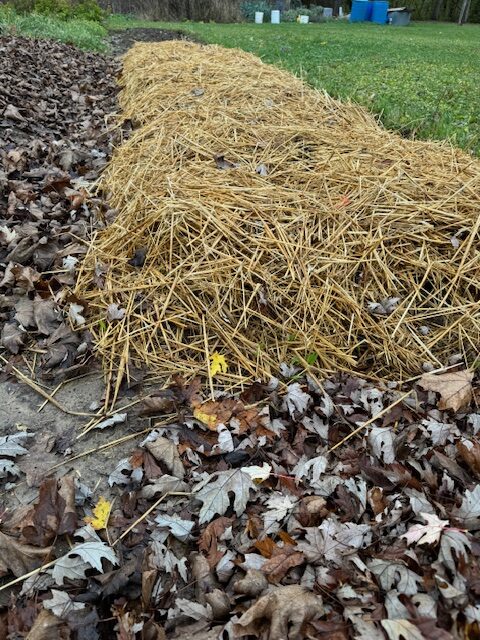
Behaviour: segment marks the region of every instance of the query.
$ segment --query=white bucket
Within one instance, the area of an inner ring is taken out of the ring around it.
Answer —
[[[258,24],[263,24],[264,14],[263,12],[255,12],[255,23]]]
[[[274,24],[279,24],[280,22],[280,10],[272,10],[271,13],[271,23]]]
[[[300,15],[299,18],[299,23],[302,24],[308,24],[309,22],[309,16],[307,15]]]

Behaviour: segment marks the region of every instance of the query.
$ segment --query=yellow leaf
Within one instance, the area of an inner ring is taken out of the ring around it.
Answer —
[[[217,422],[217,416],[205,413],[201,411],[201,407],[194,408],[193,414],[195,418],[203,423],[211,430],[216,430]]]
[[[93,517],[85,517],[84,520],[94,528],[92,529],[98,530],[105,529],[107,525],[111,510],[112,503],[108,501],[104,498],[100,497],[97,504],[93,510]]]
[[[228,369],[228,365],[226,361],[225,357],[217,352],[214,352],[210,357],[211,362],[210,365],[210,375],[213,377],[219,373],[226,373]]]

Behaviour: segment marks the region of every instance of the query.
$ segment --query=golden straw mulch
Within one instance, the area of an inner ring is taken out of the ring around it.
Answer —
[[[277,373],[281,362],[312,363],[316,371],[351,370],[397,379],[419,372],[424,361],[439,368],[456,352],[470,365],[478,353],[480,333],[480,162],[446,144],[407,141],[383,129],[372,116],[357,107],[334,100],[245,52],[183,42],[137,44],[124,59],[121,99],[122,117],[133,121],[138,129],[116,152],[101,182],[118,214],[114,222],[96,235],[82,267],[76,294],[89,301],[88,321],[107,370],[120,369],[120,378],[130,366],[145,363],[158,374],[208,374],[208,359],[215,352],[226,356],[229,372],[218,378],[227,386]],[[127,312],[122,320],[107,321],[105,311],[112,302]],[[139,248],[147,250],[143,266],[132,266],[129,262]]]

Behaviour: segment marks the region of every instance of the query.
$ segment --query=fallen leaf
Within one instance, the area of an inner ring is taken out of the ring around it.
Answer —
[[[400,593],[408,595],[415,595],[418,591],[418,584],[422,584],[422,578],[402,563],[400,562],[392,562],[385,560],[375,558],[367,562],[367,566],[377,578],[382,588],[386,591],[396,588]]]
[[[226,159],[224,155],[220,154],[214,157],[216,165],[218,169],[226,170],[231,169],[238,168],[239,165],[232,162]]]
[[[233,524],[235,518],[229,518],[222,516],[209,523],[201,533],[199,539],[199,550],[205,554],[209,564],[210,568],[214,568],[218,563],[225,552],[218,550],[218,539],[225,531],[229,527]]]
[[[226,361],[225,356],[215,352],[210,356],[210,374],[213,378],[219,373],[223,373],[223,374],[227,373],[228,365]]]
[[[74,479],[72,475],[63,477],[58,481],[54,477],[45,479],[40,485],[38,502],[34,507],[30,520],[22,527],[22,535],[29,543],[44,546],[54,540],[58,535],[71,534],[76,530],[77,522],[75,503],[75,490]]]
[[[305,560],[303,553],[296,551],[295,547],[286,545],[282,548],[264,563],[261,570],[271,584],[278,584],[286,575],[291,568],[302,565]]]
[[[74,326],[82,326],[86,324],[85,318],[82,314],[84,307],[81,305],[75,303],[71,303],[70,305],[68,314]]]
[[[451,512],[454,518],[460,521],[462,526],[470,530],[480,530],[480,485],[477,484],[473,490],[466,490],[460,507],[454,508]]]
[[[390,640],[426,640],[418,627],[408,620],[404,619],[405,620],[381,620],[381,624]]]
[[[243,405],[233,398],[227,398],[220,401],[208,401],[195,407],[193,413],[194,417],[199,420],[211,430],[215,432],[220,424],[226,425],[236,410],[240,410],[243,409]]]
[[[457,452],[475,475],[480,476],[480,443],[476,440],[471,440],[466,438],[456,441]]]
[[[287,585],[289,586],[271,587],[270,591],[258,599],[239,619],[233,626],[234,632],[237,637],[252,635],[257,637],[265,631],[265,637],[272,639],[291,639],[298,640],[303,637],[301,630],[304,624],[316,618],[324,615],[323,599],[299,585]]]
[[[161,513],[155,518],[155,522],[159,525],[159,528],[165,528],[176,538],[182,542],[186,542],[191,539],[191,531],[195,524],[193,520],[185,520],[175,514],[169,515]]]
[[[65,640],[67,636],[68,630],[64,627],[64,623],[52,613],[42,608],[27,636],[26,634],[25,640]]]
[[[126,422],[127,417],[127,413],[117,413],[95,425],[94,429],[104,429],[108,427]]]
[[[125,316],[126,310],[122,308],[119,308],[118,304],[114,303],[107,306],[107,320],[112,321],[118,320],[122,320]]]
[[[51,612],[60,619],[65,619],[73,611],[84,609],[86,607],[85,603],[79,602],[74,602],[66,592],[53,589],[51,591],[52,598],[43,600],[43,607]]]
[[[425,525],[416,524],[410,527],[407,532],[400,537],[406,539],[408,545],[415,543],[422,544],[434,544],[439,541],[443,531],[449,524],[449,520],[440,520],[435,514],[421,513],[422,518],[426,521]]]
[[[272,471],[272,467],[268,463],[264,462],[261,467],[257,465],[253,465],[249,466],[241,467],[241,471],[249,476],[256,484],[260,484],[269,478]]]
[[[201,482],[199,488],[194,489],[195,497],[203,503],[199,515],[199,524],[202,524],[213,519],[215,515],[224,515],[230,505],[230,491],[234,496],[234,503],[233,507],[236,514],[240,516],[244,511],[249,498],[249,494],[250,490],[255,490],[255,486],[252,482],[249,476],[238,469],[235,469],[230,471],[216,472],[209,478],[206,484]]]
[[[18,325],[12,322],[13,323],[5,323],[2,329],[1,338],[1,344],[11,353],[18,354],[27,338],[27,334],[23,331],[21,331]]]
[[[5,575],[10,571],[17,577],[21,576],[35,569],[48,561],[53,547],[41,548],[34,546],[22,544],[15,539],[0,532],[0,575]]]
[[[311,396],[303,391],[299,383],[295,383],[287,386],[287,393],[284,399],[284,408],[288,409],[290,416],[294,417],[298,414],[300,415],[304,413],[311,401]]]
[[[473,372],[462,370],[463,371],[449,372],[442,374],[425,374],[420,378],[419,383],[424,389],[440,393],[441,399],[438,406],[441,410],[451,409],[455,411],[467,406],[471,402],[472,394],[472,381],[474,376]]]
[[[170,473],[182,480],[185,474],[185,470],[176,446],[174,442],[162,436],[158,436],[152,441],[148,441],[145,445],[148,450],[154,457],[157,461],[163,463]]]
[[[106,528],[107,526],[111,511],[112,503],[107,500],[103,497],[100,497],[96,505],[93,509],[93,517],[85,517],[84,520],[87,524],[89,524],[96,530],[101,530]]]
[[[96,569],[99,573],[103,573],[103,569],[102,560],[106,560],[114,565],[119,564],[114,551],[99,539],[74,545],[71,550],[61,557],[57,559],[52,569],[50,571],[57,585],[63,585],[65,579],[71,580],[84,579],[86,570],[92,568]]]

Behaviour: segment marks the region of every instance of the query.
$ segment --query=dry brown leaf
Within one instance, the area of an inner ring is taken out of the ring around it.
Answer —
[[[74,532],[77,526],[77,520],[75,506],[75,489],[73,476],[65,476],[58,481],[54,478],[48,478],[40,485],[38,502],[35,506],[30,521],[22,528],[22,535],[28,542],[39,546],[43,546],[50,543],[56,536]]]
[[[265,622],[269,625],[268,636],[269,640],[299,640],[304,637],[302,633],[302,625],[324,614],[322,598],[308,591],[300,585],[288,585],[290,586],[274,587],[243,614],[234,626],[234,633],[238,636],[254,635],[258,637],[265,630]]]
[[[462,370],[463,371],[450,372],[442,374],[425,374],[420,378],[419,383],[425,390],[433,391],[439,393],[441,397],[438,408],[442,410],[451,409],[456,412],[461,408],[465,407],[470,403],[472,396],[472,381],[474,376],[473,372]]]
[[[66,624],[52,613],[46,610],[42,610],[37,617],[33,626],[24,640],[66,640],[71,636]]]
[[[184,467],[179,455],[177,447],[174,443],[165,437],[159,436],[153,441],[146,443],[146,447],[158,462],[163,463],[170,473],[176,477],[181,479],[184,477],[185,473]]]
[[[194,408],[194,416],[204,424],[212,431],[216,431],[219,424],[224,424],[226,425],[234,413],[235,410],[240,411],[243,409],[243,405],[239,401],[232,398],[228,398],[220,401],[208,401]]]
[[[228,527],[232,525],[235,519],[223,516],[218,518],[217,518],[207,525],[200,535],[199,540],[199,549],[205,554],[211,569],[215,567],[224,554],[224,552],[218,550],[217,541],[218,543],[218,537],[222,535]]]
[[[480,476],[480,443],[475,440],[462,439],[456,443],[457,449],[461,457],[471,470],[478,476]]]
[[[17,577],[21,576],[38,567],[47,561],[52,547],[41,548],[29,545],[22,544],[17,540],[0,532],[0,575],[5,575],[11,571]]]
[[[285,576],[292,567],[299,566],[304,563],[304,558],[303,553],[296,551],[294,546],[285,546],[269,559],[266,561],[261,570],[264,574],[269,582],[273,584],[278,584]]]

